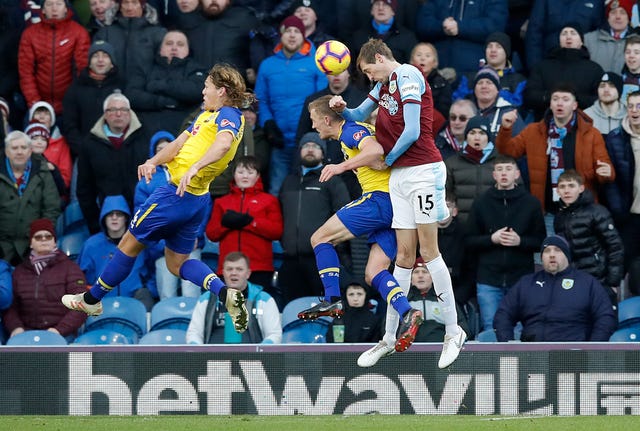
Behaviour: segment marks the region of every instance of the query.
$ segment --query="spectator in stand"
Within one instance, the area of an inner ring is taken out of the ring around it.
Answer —
[[[626,100],[628,95],[632,92],[640,90],[640,35],[632,34],[625,39],[624,59],[625,64],[622,70],[623,86],[623,91],[621,95],[621,100]]]
[[[421,42],[415,45],[410,54],[410,63],[422,71],[431,88],[434,107],[443,117],[448,114],[451,104],[453,90],[448,80],[442,76],[438,70],[439,62],[437,50],[431,43]],[[438,131],[442,128],[434,125],[434,131]]]
[[[574,170],[567,170],[561,174],[558,180],[558,189],[560,197],[560,207],[554,221],[554,228],[556,233],[563,236],[571,246],[573,261],[573,266],[594,276],[605,288],[614,306],[617,304],[617,290],[624,275],[623,242],[615,227],[610,213],[606,208],[595,203],[592,193],[584,188],[584,181],[581,175]]]
[[[175,0],[178,10],[173,18],[173,26],[177,29],[187,33],[198,25],[202,18],[200,0]]]
[[[475,276],[477,291],[477,298],[481,316],[481,331],[492,330],[494,316],[502,299],[514,283],[521,277],[534,271],[534,253],[538,251],[546,235],[544,220],[540,204],[518,181],[520,174],[516,161],[508,156],[499,156],[494,159],[493,170],[494,186],[475,199],[471,210],[466,228],[465,243],[467,251],[477,257],[477,272]]]
[[[414,33],[396,21],[395,14],[398,7],[398,0],[371,0],[371,6],[370,10],[372,19],[354,33],[349,40],[349,45],[353,59],[357,58],[361,46],[371,38],[375,38],[383,40],[391,50],[396,60],[401,63],[409,62],[411,55],[411,50],[418,42]]]
[[[246,300],[246,307],[249,312],[247,330],[241,333],[235,331],[230,317],[217,296],[212,291],[207,291],[201,295],[194,309],[191,321],[187,330],[186,341],[189,344],[253,343],[268,344],[279,344],[282,340],[282,329],[280,313],[275,301],[261,286],[250,281],[251,270],[249,258],[241,252],[231,252],[224,260],[222,274],[226,285],[241,292]]]
[[[486,38],[492,33],[505,31],[508,15],[507,0],[477,0],[473,2],[466,0],[432,0],[425,3],[420,7],[417,18],[416,32],[420,41],[428,41],[433,42],[438,51],[441,63],[445,67],[453,67],[460,74],[471,72],[475,73],[478,69],[478,59],[482,58],[484,54],[483,50]]]
[[[415,342],[439,342],[445,337],[445,325],[441,308],[443,308],[433,288],[433,281],[425,263],[422,257],[418,256],[414,265],[411,275],[411,286],[408,295],[408,299],[412,308],[422,311],[424,318],[424,323],[420,326],[416,335]],[[456,304],[458,320],[458,325],[468,334],[472,333],[467,322],[465,314],[460,306]]]
[[[626,106],[621,102],[620,97],[622,93],[623,87],[622,77],[614,72],[606,72],[602,75],[598,89],[598,100],[592,105],[583,111],[593,120],[593,126],[600,131],[604,138],[612,130],[619,127],[627,112]]]
[[[511,40],[507,34],[500,32],[496,32],[489,35],[485,42],[485,57],[479,62],[494,69],[498,75],[499,79],[499,97],[516,107],[520,107],[523,102],[523,95],[526,84],[526,78],[523,74],[518,73],[511,63]],[[474,74],[468,73],[462,75],[458,86],[452,98],[457,99],[465,97],[474,91],[471,85],[474,80]]]
[[[105,21],[105,26],[96,32],[93,38],[94,41],[103,40],[113,45],[115,58],[111,61],[117,65],[122,77],[126,80],[135,71],[137,66],[146,67],[153,64],[155,55],[157,54],[164,36],[166,29],[159,24],[157,10],[145,0],[116,0],[119,7],[107,10]]]
[[[103,113],[103,103],[107,96],[116,91],[124,91],[124,79],[119,70],[114,63],[115,55],[113,46],[107,42],[98,39],[91,46],[89,52],[89,66],[81,71],[79,76],[75,79],[65,94],[63,101],[65,116],[63,130],[74,159],[79,155],[83,140],[87,137],[91,129]]]
[[[101,232],[93,235],[86,240],[78,257],[78,264],[84,273],[87,281],[90,285],[94,284],[116,251],[118,243],[126,231],[131,218],[131,212],[124,196],[107,196],[101,208],[100,217]],[[150,290],[145,282],[149,276],[145,272],[143,253],[137,256],[131,272],[124,281],[113,288],[107,295],[112,296],[119,296],[134,297],[144,303],[148,311],[150,311],[157,297],[157,292]]]
[[[53,177],[59,194],[64,202],[68,201],[69,186],[66,184],[60,169],[57,165],[49,160],[46,154],[49,147],[50,135],[48,128],[44,125],[36,122],[31,124],[23,131],[28,135],[31,140],[32,154],[40,155],[44,158]],[[71,170],[71,158],[67,150],[65,163],[68,169]]]
[[[61,211],[61,201],[52,176],[44,159],[40,156],[32,154],[31,141],[27,135],[20,131],[13,131],[6,136],[4,143],[4,153],[0,158],[0,257],[15,266],[22,261],[28,251],[30,238],[29,233],[30,223],[37,219],[46,218],[55,222]]]
[[[326,87],[328,78],[316,67],[314,57],[315,49],[312,43],[304,37],[305,30],[304,25],[298,17],[292,15],[286,18],[280,26],[281,41],[275,48],[275,53],[263,61],[258,71],[255,93],[259,103],[259,121],[272,148],[270,167],[269,192],[276,196],[286,176],[291,170],[292,162],[296,147],[295,135],[306,97]]]
[[[625,271],[630,270],[631,263],[640,256],[640,196],[638,184],[640,183],[640,164],[636,159],[636,149],[640,147],[640,90],[629,94],[627,98],[627,105],[628,113],[623,119],[620,127],[611,131],[606,138],[606,148],[611,158],[616,174],[614,182],[604,185],[602,196],[604,204],[610,211],[623,240],[624,247]]]
[[[77,197],[89,230],[92,234],[100,232],[99,204],[109,195],[123,195],[128,203],[133,203],[134,190],[137,183],[137,166],[145,162],[148,155],[148,136],[137,116],[130,108],[129,100],[122,93],[111,93],[103,103],[103,114],[93,127],[90,133],[83,143],[78,161],[78,180]]]
[[[465,283],[466,279],[471,277],[462,271],[465,257],[464,242],[464,232],[465,226],[461,224],[458,218],[457,197],[451,192],[446,194],[446,204],[451,215],[445,220],[438,222],[438,247],[447,265],[451,277],[457,303],[463,304],[470,300],[475,294],[475,288],[470,288],[469,283]]]
[[[600,65],[603,70],[621,71],[624,64],[624,52],[625,38],[631,30],[630,24],[631,12],[632,6],[638,2],[631,0],[611,0],[606,2],[605,11],[606,21],[597,29],[585,34],[584,39],[584,44],[590,55],[590,59]]]
[[[20,87],[29,108],[39,101],[45,101],[52,105],[56,114],[61,115],[63,110],[62,100],[75,75],[87,66],[90,39],[87,31],[79,24],[72,19],[73,14],[67,7],[65,0],[45,0],[43,4],[43,21],[30,26],[23,32],[20,42],[18,61],[20,80]]]
[[[478,115],[478,111],[474,103],[470,100],[465,99],[461,99],[454,102],[450,107],[448,121],[446,127],[436,136],[435,141],[436,146],[439,150],[444,160],[459,152],[462,148],[465,140],[465,131],[468,121],[473,117]]]
[[[532,274],[523,276],[507,293],[500,304],[494,319],[494,327],[498,341],[505,342],[513,339],[514,327],[519,320],[523,326],[521,341],[538,342],[607,341],[616,328],[617,322],[611,301],[597,279],[586,272],[570,267],[571,257],[570,246],[562,236],[552,235],[543,240],[541,252],[543,269]]]
[[[324,31],[322,26],[318,23],[319,19],[316,8],[320,6],[320,1],[315,0],[312,4],[311,0],[295,0],[291,8],[292,14],[297,17],[303,22],[305,29],[304,35],[306,39],[312,42],[316,47],[325,41],[335,39],[332,35],[328,34]]]
[[[57,249],[55,229],[51,219],[36,219],[29,226],[30,254],[28,258],[16,267],[13,273],[13,302],[3,315],[3,323],[11,337],[29,330],[47,330],[61,335],[69,341],[75,338],[78,330],[86,320],[86,316],[67,309],[60,303],[59,298],[64,294],[76,294],[86,291],[86,281],[84,275],[76,263],[70,260],[64,253]]]
[[[113,13],[117,12],[117,5],[115,0],[89,0],[89,3],[91,14],[89,21],[86,26],[90,36],[93,37],[97,32],[97,31],[106,26],[106,17],[110,10],[115,9]]]
[[[566,0],[561,2],[554,0],[534,0],[527,27],[525,41],[526,63],[529,70],[535,68],[539,62],[543,60],[553,48],[558,47],[558,36],[567,24],[573,22],[584,31],[589,32],[598,28],[604,16],[604,2],[600,1],[588,2],[581,0]]]
[[[376,342],[382,337],[381,319],[370,310],[367,292],[366,288],[360,284],[355,282],[349,284],[346,288],[344,295],[346,299],[346,304],[343,315],[334,319],[330,324],[327,331],[326,340],[327,343],[336,343],[340,342],[349,343],[367,343]]]
[[[274,270],[272,241],[280,239],[283,231],[282,213],[277,198],[264,191],[260,174],[260,164],[254,156],[243,156],[236,161],[231,189],[228,195],[217,198],[214,202],[212,214],[206,227],[206,235],[210,240],[220,242],[219,265],[216,270],[218,274],[222,273],[224,259],[231,252],[240,251],[249,257],[252,282],[263,287],[271,296],[280,302],[280,294],[274,291],[272,284]]]
[[[22,123],[23,115],[17,115],[9,119],[9,111],[8,104],[10,101],[13,108],[14,97],[20,93],[18,66],[18,56],[20,37],[22,30],[18,28],[20,24],[12,20],[12,8],[15,12],[18,6],[15,5],[13,0],[4,0],[0,6],[0,57],[1,59],[0,66],[0,101],[7,103],[7,110],[5,122],[15,123],[17,125]],[[3,125],[0,124],[0,142],[3,142],[4,137],[2,133]],[[4,123],[4,131],[5,135],[11,131]],[[2,118],[0,118],[0,123],[2,123]]]
[[[448,194],[454,194],[457,198],[458,218],[462,224],[466,223],[470,211],[474,200],[496,183],[493,177],[493,161],[498,155],[498,151],[494,145],[494,136],[490,129],[489,120],[477,115],[469,120],[465,129],[465,142],[462,150],[445,161],[447,172],[446,190]]]
[[[4,311],[11,305],[13,300],[12,283],[12,274],[13,268],[9,263],[2,259],[0,259],[0,312]]]
[[[601,134],[592,124],[592,120],[579,109],[575,93],[571,86],[561,85],[554,88],[550,93],[550,104],[543,120],[530,124],[518,135],[512,137],[512,126],[516,117],[516,112],[506,113],[502,119],[502,125],[496,139],[497,150],[502,154],[509,155],[517,159],[527,155],[527,168],[530,179],[530,191],[540,202],[544,213],[555,213],[558,199],[557,180],[560,174],[567,169],[575,169],[585,177],[585,187],[595,193],[598,183],[614,182],[616,175]]]
[[[8,102],[4,98],[0,97],[0,142],[4,142],[4,140],[7,134],[12,131],[11,127],[9,123],[10,110]]]
[[[285,303],[302,296],[323,296],[324,289],[318,273],[315,255],[309,240],[312,234],[321,226],[338,210],[351,200],[346,186],[340,177],[336,176],[325,182],[318,181],[323,167],[323,155],[327,145],[315,131],[303,136],[300,142],[301,165],[294,174],[288,175],[283,183],[279,196],[283,217],[283,234],[281,240],[283,251],[283,262],[279,271],[279,284]],[[342,248],[337,247],[341,263],[350,261]]]
[[[602,67],[589,59],[589,53],[583,45],[583,35],[581,27],[576,23],[564,25],[560,33],[559,40],[560,46],[555,48],[541,61],[532,69],[524,92],[524,107],[532,110],[536,121],[540,120],[548,107],[553,88],[562,83],[572,83],[579,107],[590,107],[597,98],[597,90],[603,71]]]
[[[126,92],[131,101],[131,105],[138,115],[143,124],[160,125],[165,129],[175,134],[180,133],[182,120],[198,107],[202,99],[202,83],[207,75],[205,68],[189,57],[190,50],[187,38],[183,32],[176,30],[165,33],[162,43],[153,63],[149,65],[140,65],[134,69],[128,79]]]

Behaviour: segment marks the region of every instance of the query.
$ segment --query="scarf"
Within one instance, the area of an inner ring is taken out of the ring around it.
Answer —
[[[555,203],[559,201],[559,196],[557,188],[559,176],[565,171],[565,164],[563,146],[563,142],[568,133],[573,129],[576,121],[576,114],[574,113],[571,120],[569,122],[565,127],[558,127],[555,122],[555,120],[552,116],[549,124],[547,144],[547,149],[546,153],[549,157],[550,178],[552,189],[552,199]]]
[[[487,158],[494,148],[494,144],[490,141],[482,150],[478,150],[472,147],[465,142],[465,145],[463,151],[463,155],[468,159],[476,164],[481,164],[485,162]]]
[[[57,248],[55,248],[51,253],[43,255],[36,255],[32,250],[30,256],[30,261],[34,267],[36,274],[40,275],[43,270],[47,267],[48,263],[54,259],[56,255]]]
[[[29,180],[32,163],[31,159],[28,160],[25,170],[23,174],[20,178],[16,178],[12,169],[8,158],[6,158],[6,168],[9,176],[13,184],[17,191],[19,196],[22,196],[27,186]]]
[[[374,20],[372,20],[372,26],[378,35],[383,35],[387,33],[390,29],[392,26],[394,22],[394,18],[392,17],[389,22],[388,24],[382,23],[378,23]]]
[[[447,143],[454,149],[456,153],[460,151],[461,147],[458,143],[456,139],[451,132],[451,130],[449,126],[445,128],[444,132],[444,136]]]

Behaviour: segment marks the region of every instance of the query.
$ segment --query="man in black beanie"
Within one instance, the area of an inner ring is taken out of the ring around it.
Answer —
[[[626,106],[619,101],[623,90],[623,81],[621,76],[613,72],[605,72],[602,76],[598,88],[598,99],[588,108],[583,111],[593,120],[593,126],[600,131],[604,138],[612,130],[620,126],[623,119],[627,112]]]

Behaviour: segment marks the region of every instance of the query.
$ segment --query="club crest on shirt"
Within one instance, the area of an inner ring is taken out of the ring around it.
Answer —
[[[235,123],[227,119],[223,119],[220,124],[221,127],[225,127],[230,126],[234,128],[236,127]]]
[[[397,81],[395,80],[391,80],[389,84],[389,93],[392,94],[397,90]]]
[[[572,288],[574,284],[574,280],[572,279],[563,279],[561,284],[563,289],[568,290]]]
[[[390,115],[395,115],[398,111],[398,104],[396,100],[388,94],[384,94],[381,98],[379,102],[379,105],[388,111]]]
[[[362,139],[365,132],[364,130],[360,130],[356,132],[355,132],[352,137],[353,137],[354,141],[358,142],[359,141]]]
[[[191,131],[191,135],[194,136],[198,133],[200,126],[201,125],[198,124],[194,125]]]

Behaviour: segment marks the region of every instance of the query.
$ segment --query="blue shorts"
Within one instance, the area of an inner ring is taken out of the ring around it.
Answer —
[[[211,205],[211,199],[209,194],[198,196],[186,192],[182,197],[176,195],[177,187],[171,183],[155,189],[145,202],[137,209],[129,225],[129,230],[138,241],[147,246],[164,238],[166,247],[177,253],[188,254],[193,251],[203,219]]]
[[[341,221],[352,234],[357,237],[366,234],[368,235],[368,244],[377,243],[391,260],[395,259],[397,252],[397,245],[395,232],[391,227],[393,214],[389,192],[374,191],[365,194],[339,209],[336,214]]]

